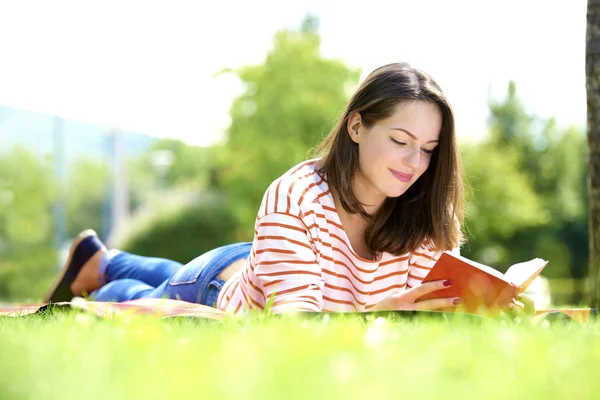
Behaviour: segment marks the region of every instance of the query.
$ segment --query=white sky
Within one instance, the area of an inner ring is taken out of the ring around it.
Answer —
[[[342,58],[349,65],[363,68],[363,76],[378,66],[392,61],[407,61],[433,75],[447,94],[455,109],[459,134],[466,136],[484,133],[490,94],[496,98],[504,96],[509,79],[516,80],[518,92],[529,110],[545,117],[555,116],[561,125],[574,124],[583,126],[586,118],[585,79],[585,44],[586,0],[445,0],[333,1],[322,0],[288,1],[265,0],[237,1],[130,1],[50,1],[0,0],[0,104],[91,122],[108,124],[163,137],[176,137],[195,144],[206,144],[217,139],[228,123],[228,108],[241,86],[231,77],[214,78],[214,73],[223,68],[261,62],[271,46],[273,33],[283,27],[298,26],[308,10],[320,18],[324,55]]]

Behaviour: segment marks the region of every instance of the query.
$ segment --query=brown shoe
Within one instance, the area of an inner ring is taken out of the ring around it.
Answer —
[[[71,285],[74,281],[78,274],[89,259],[100,250],[106,247],[100,240],[94,230],[89,229],[84,231],[77,235],[71,246],[67,260],[62,268],[51,289],[44,299],[44,303],[69,301],[75,296],[71,289]]]

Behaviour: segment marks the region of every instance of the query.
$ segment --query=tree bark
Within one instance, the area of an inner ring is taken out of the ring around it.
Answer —
[[[588,212],[589,232],[589,261],[590,301],[592,307],[598,308],[600,304],[600,0],[588,0],[587,11],[586,50],[586,75],[588,142],[589,149],[588,170],[588,190],[589,208]]]

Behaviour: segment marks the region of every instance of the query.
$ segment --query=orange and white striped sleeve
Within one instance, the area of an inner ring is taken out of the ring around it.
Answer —
[[[407,288],[411,288],[420,284],[441,256],[443,252],[441,251],[435,251],[427,241],[424,241],[416,251],[412,252],[409,258],[409,269],[407,283]],[[456,255],[460,255],[460,246],[448,251]]]
[[[407,282],[407,289],[414,287],[419,285],[432,268],[443,252],[437,252],[432,249],[424,242],[416,251],[412,252],[409,258],[409,266]]]
[[[249,258],[250,270],[248,274],[251,289],[247,296],[251,297],[250,304],[255,306],[259,304],[263,307],[267,304],[271,304],[270,312],[275,314],[293,311],[309,311],[318,312],[322,311],[323,301],[322,292],[324,284],[321,274],[321,269],[317,261],[317,249],[305,224],[300,217],[288,213],[282,212],[263,215],[257,220],[252,253]]]

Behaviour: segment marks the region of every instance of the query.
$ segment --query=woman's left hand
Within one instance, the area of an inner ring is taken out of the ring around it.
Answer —
[[[509,305],[509,313],[516,317],[521,316],[531,317],[535,316],[535,305],[533,299],[528,296],[524,294],[518,294],[512,301]]]

